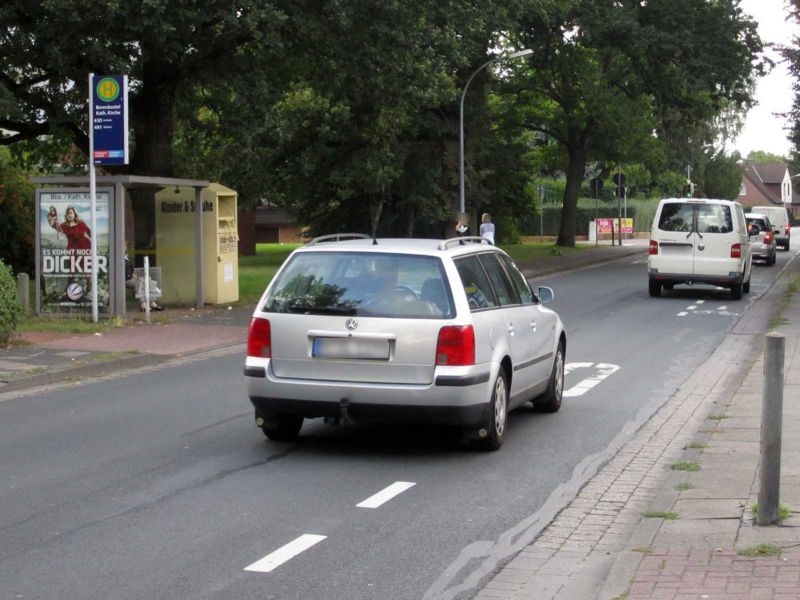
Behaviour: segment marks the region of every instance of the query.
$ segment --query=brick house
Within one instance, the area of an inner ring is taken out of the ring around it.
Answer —
[[[769,164],[746,164],[741,187],[737,200],[745,207],[770,205],[779,206],[784,206],[790,210],[793,218],[800,218],[800,196],[795,196],[793,190],[792,179],[787,165],[783,163],[771,163]]]

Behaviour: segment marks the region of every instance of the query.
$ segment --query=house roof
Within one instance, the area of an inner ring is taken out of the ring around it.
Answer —
[[[755,164],[751,165],[754,174],[765,184],[781,184],[788,169],[787,164],[781,163],[770,163],[768,164]]]
[[[772,177],[779,170],[773,167],[781,167],[784,173],[787,169],[786,165],[780,164],[761,165],[747,164],[744,169],[744,175],[761,194],[771,202],[777,205],[782,205],[782,199],[779,194],[772,190],[768,185],[782,182],[782,176],[776,181],[764,181],[764,175]]]

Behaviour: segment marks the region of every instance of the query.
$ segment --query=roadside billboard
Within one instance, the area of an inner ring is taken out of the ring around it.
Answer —
[[[596,221],[598,234],[611,234],[613,232],[618,233],[620,225],[621,224],[623,234],[633,234],[633,218],[624,218],[620,219],[614,218],[598,218]]]
[[[91,198],[88,190],[45,190],[37,190],[37,266],[37,308],[39,312],[54,313],[61,312],[80,313],[92,311],[92,292],[91,288],[92,272],[90,216],[91,208]],[[112,190],[104,189],[96,192],[97,294],[99,311],[109,313],[109,275],[110,256],[109,237],[110,210]]]

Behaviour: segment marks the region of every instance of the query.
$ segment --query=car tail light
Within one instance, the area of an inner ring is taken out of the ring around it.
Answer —
[[[741,245],[740,243],[736,243],[731,245],[730,257],[733,258],[741,258]]]
[[[445,326],[440,329],[437,342],[436,353],[436,364],[441,365],[456,366],[475,365],[475,341],[474,330],[471,324],[466,326]]]
[[[650,240],[649,247],[649,254],[652,255],[657,255],[658,253],[658,242],[654,240]]]
[[[764,239],[764,243],[766,243],[768,244],[772,242],[772,233],[768,232],[765,235]]]
[[[261,318],[255,317],[251,321],[249,328],[247,342],[247,355],[254,357],[271,357],[271,328],[269,320]]]

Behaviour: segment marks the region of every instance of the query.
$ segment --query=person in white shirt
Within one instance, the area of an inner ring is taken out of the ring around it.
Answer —
[[[481,220],[481,224],[479,229],[481,237],[486,238],[491,244],[495,245],[495,226],[492,222],[489,213],[483,213]]]

